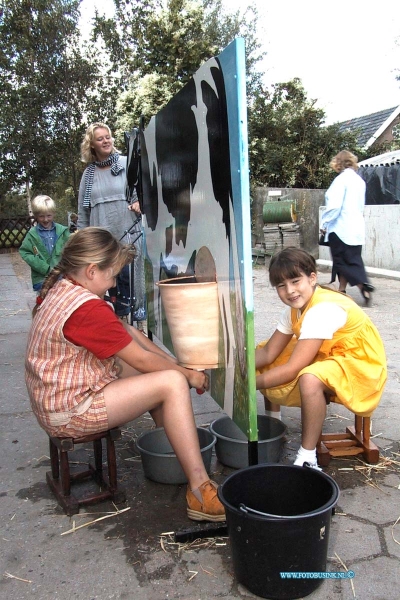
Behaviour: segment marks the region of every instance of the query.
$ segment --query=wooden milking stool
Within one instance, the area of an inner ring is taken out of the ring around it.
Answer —
[[[379,449],[370,439],[371,418],[355,415],[355,425],[346,428],[346,433],[321,434],[317,447],[317,451],[318,463],[322,466],[328,466],[332,457],[344,457],[362,455],[365,461],[371,464],[375,464],[379,462]]]
[[[94,504],[108,499],[117,504],[125,501],[125,493],[117,488],[117,472],[115,446],[114,441],[121,438],[121,431],[118,427],[110,430],[77,438],[67,438],[49,437],[51,470],[45,474],[47,482],[66,514],[70,516],[79,512],[80,506]],[[94,466],[88,463],[88,469],[74,473],[70,472],[68,452],[73,451],[76,445],[93,442],[94,456]],[[78,497],[71,493],[71,485],[76,482],[82,481],[90,477],[101,489],[93,493],[86,493]],[[102,454],[102,439],[106,439],[108,473],[108,477],[103,473]]]

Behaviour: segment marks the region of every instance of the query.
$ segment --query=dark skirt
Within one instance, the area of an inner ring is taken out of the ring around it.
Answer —
[[[335,233],[329,233],[329,243],[332,260],[332,273],[331,282],[334,282],[339,275],[343,276],[348,282],[352,286],[368,282],[368,280],[361,254],[362,250],[362,245],[353,246],[345,244]]]

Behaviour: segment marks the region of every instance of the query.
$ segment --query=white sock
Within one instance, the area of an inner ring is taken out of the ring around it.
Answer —
[[[275,418],[279,420],[281,420],[281,411],[273,411],[265,410],[265,415],[271,417]]]
[[[299,450],[298,450],[296,458],[294,462],[294,465],[303,466],[303,462],[307,462],[311,465],[316,465],[317,463],[316,449],[310,450],[308,450],[300,446]]]

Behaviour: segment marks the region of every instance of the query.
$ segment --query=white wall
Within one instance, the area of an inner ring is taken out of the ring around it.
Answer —
[[[362,255],[365,266],[375,268],[400,271],[400,205],[371,205],[365,206],[364,214],[366,226],[366,242],[363,248]],[[319,246],[319,258],[325,260],[331,260],[329,247]],[[324,207],[319,207],[319,221],[321,224],[321,215]]]

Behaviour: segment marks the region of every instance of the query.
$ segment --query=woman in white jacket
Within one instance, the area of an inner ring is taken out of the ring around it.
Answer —
[[[332,259],[332,283],[338,276],[339,282],[339,291],[346,293],[347,283],[351,286],[358,285],[367,306],[369,304],[374,287],[369,283],[361,255],[362,246],[365,242],[365,225],[364,218],[365,194],[366,186],[364,181],[356,172],[358,168],[356,156],[349,151],[343,150],[334,157],[330,164],[333,170],[339,174],[334,180],[325,195],[325,209],[322,215],[322,227],[321,232],[325,233],[325,238],[329,243]]]

